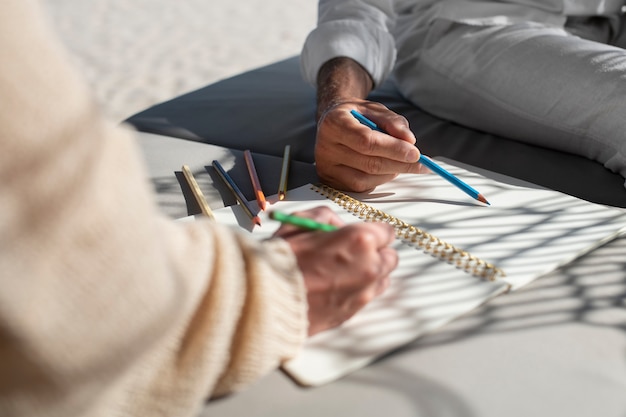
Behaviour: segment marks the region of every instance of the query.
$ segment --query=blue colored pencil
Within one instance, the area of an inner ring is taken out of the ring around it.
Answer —
[[[220,177],[236,198],[246,213],[255,224],[260,225],[261,223],[259,216],[254,213],[254,209],[251,207],[251,203],[247,200],[239,188],[234,181],[217,160],[215,160],[211,163],[216,170]]]
[[[425,155],[421,154],[418,161],[443,178],[460,189],[473,198],[486,204],[490,204],[485,198],[485,197],[472,187],[437,164]],[[355,110],[351,110],[351,114],[362,124],[374,130],[386,133],[373,122]]]

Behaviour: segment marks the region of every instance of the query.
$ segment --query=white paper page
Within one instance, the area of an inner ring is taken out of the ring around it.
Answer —
[[[516,289],[526,284],[614,238],[626,227],[626,210],[609,207],[588,202],[565,194],[535,186],[519,186],[520,181],[501,176],[496,181],[441,161],[443,167],[463,180],[477,190],[490,202],[489,206],[476,201],[437,175],[433,174],[417,175],[401,175],[392,182],[377,187],[371,194],[350,194],[363,202],[386,212],[426,231],[503,269],[506,274],[506,280]]]
[[[338,328],[318,334],[309,340],[299,356],[284,365],[284,370],[302,385],[319,385],[329,382],[366,365],[387,352],[412,341],[426,332],[436,329],[479,306],[488,300],[506,291],[509,286],[503,282],[491,282],[476,277],[398,240],[395,245],[400,257],[399,265],[392,275],[390,286],[383,294]],[[311,185],[288,191],[286,200],[278,202],[274,195],[267,200],[271,202],[270,209],[278,209],[288,213],[321,205],[325,205],[337,213],[345,223],[354,223],[362,220],[311,189]],[[250,222],[238,205],[214,211],[217,221],[226,224],[237,224],[250,231]],[[262,225],[254,227],[253,234],[261,238],[269,237],[280,225],[262,214]]]
[[[368,194],[351,194],[357,199],[424,230],[503,269],[507,275],[506,281],[492,282],[477,278],[416,248],[398,242],[396,246],[400,255],[400,265],[392,276],[391,285],[385,293],[339,327],[319,334],[309,340],[299,356],[284,365],[284,370],[302,385],[319,385],[329,382],[366,365],[382,355],[444,325],[506,291],[510,287],[519,288],[613,238],[626,227],[626,212],[622,209],[611,208],[587,202],[567,195],[533,186],[519,186],[520,181],[501,176],[496,181],[446,163],[440,164],[481,192],[490,201],[491,207],[477,202],[437,175],[403,175]],[[287,200],[278,202],[275,195],[269,198],[272,208],[290,212],[321,205],[331,207],[347,224],[360,220],[323,196],[312,191],[309,185],[288,192]],[[216,219],[221,223],[237,224],[260,238],[269,237],[280,225],[263,215],[261,227],[251,228],[251,222],[237,205],[216,211]]]

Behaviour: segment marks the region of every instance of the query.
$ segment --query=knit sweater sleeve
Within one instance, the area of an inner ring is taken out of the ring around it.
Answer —
[[[164,218],[156,209],[132,132],[103,121],[81,77],[70,67],[67,56],[50,32],[35,0],[5,0],[0,7],[0,121],[0,336],[0,415],[23,416],[192,416],[208,397],[240,389],[296,353],[306,336],[306,300],[302,277],[288,243],[278,239],[260,243],[208,221],[178,223]]]

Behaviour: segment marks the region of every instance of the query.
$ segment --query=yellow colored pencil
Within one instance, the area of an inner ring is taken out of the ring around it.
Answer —
[[[199,206],[200,206],[202,213],[210,219],[215,220],[213,213],[208,204],[200,188],[191,171],[187,165],[183,165],[182,168],[183,173]]]
[[[281,173],[279,186],[278,195],[279,200],[284,200],[286,196],[287,191],[288,177],[289,166],[290,160],[290,145],[286,145],[284,149],[284,153]]]

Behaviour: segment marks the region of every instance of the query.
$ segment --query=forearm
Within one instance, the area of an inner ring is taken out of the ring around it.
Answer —
[[[409,129],[406,119],[390,110],[382,104],[366,100],[369,93],[374,87],[375,82],[368,72],[354,60],[345,57],[332,59],[324,63],[317,75],[317,128],[315,150],[316,170],[321,181],[338,189],[360,192],[368,191],[393,178],[400,172],[420,172],[421,164],[416,164],[419,154],[415,147],[415,137]],[[365,128],[350,114],[350,110],[358,110],[373,120],[390,135],[379,136],[375,143],[372,138],[370,129]]]
[[[339,57],[327,61],[320,69],[317,80],[317,110],[316,117],[318,121],[325,112],[337,104],[347,101],[357,99],[365,99],[374,86],[373,81],[368,72],[357,62],[349,58]]]

